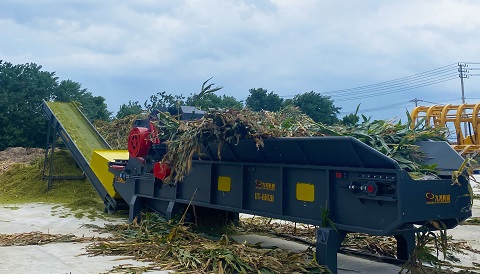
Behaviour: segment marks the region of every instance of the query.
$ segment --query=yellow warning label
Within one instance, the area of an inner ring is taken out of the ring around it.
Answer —
[[[218,179],[218,190],[221,191],[226,192],[230,192],[231,188],[231,177],[225,176],[219,176]]]
[[[315,198],[314,196],[315,196],[314,186],[313,184],[298,182],[296,185],[296,199],[300,201],[311,202],[313,202]]]

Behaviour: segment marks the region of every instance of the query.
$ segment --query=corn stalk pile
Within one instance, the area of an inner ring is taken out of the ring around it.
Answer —
[[[130,115],[120,119],[115,119],[111,121],[96,120],[93,124],[102,137],[105,139],[112,149],[117,150],[127,150],[127,145],[128,135],[136,119],[142,118],[142,115]]]
[[[371,121],[364,116],[362,122],[354,125],[337,125],[329,126],[314,122],[311,118],[294,107],[288,107],[278,112],[261,111],[255,112],[247,109],[237,110],[212,110],[207,112],[202,119],[187,121],[181,121],[167,113],[160,112],[153,121],[159,133],[158,137],[168,145],[168,151],[162,161],[169,164],[172,168],[172,175],[165,179],[165,183],[175,183],[180,181],[189,173],[193,155],[199,155],[202,146],[210,142],[218,143],[218,152],[225,143],[235,144],[241,139],[252,139],[259,149],[263,148],[263,138],[288,137],[333,136],[352,136],[384,154],[396,160],[402,168],[412,173],[429,174],[435,174],[435,166],[422,166],[421,161],[424,156],[415,142],[422,140],[446,140],[447,128],[418,127],[410,130],[410,122],[404,123],[385,120],[377,120]],[[95,126],[100,133],[107,141],[113,149],[126,149],[128,135],[135,119],[146,117],[139,115],[133,115],[110,122],[96,121]]]
[[[141,270],[167,269],[173,270],[179,273],[329,273],[326,269],[315,262],[311,251],[302,253],[297,253],[275,248],[263,248],[258,245],[253,245],[245,243],[237,243],[224,234],[218,239],[207,238],[193,232],[191,227],[186,226],[179,222],[167,221],[153,212],[143,215],[141,223],[109,225],[99,229],[114,234],[115,240],[95,242],[86,248],[88,255],[117,255],[130,257],[141,261],[152,262],[148,269]]]
[[[301,112],[296,108],[290,107],[277,112],[262,111],[256,112],[247,109],[239,110],[216,110],[208,112],[201,119],[190,121],[177,121],[177,127],[172,126],[176,120],[165,114],[159,117],[159,125],[158,129],[161,134],[161,138],[165,140],[168,147],[167,153],[162,161],[169,164],[172,168],[172,173],[164,182],[180,182],[190,171],[193,155],[200,155],[201,147],[210,142],[218,143],[218,154],[224,143],[236,144],[240,139],[250,139],[254,141],[258,149],[263,148],[263,138],[288,137],[336,136],[352,136],[397,161],[401,167],[410,172],[430,173],[435,174],[435,166],[423,166],[421,163],[424,156],[415,142],[422,140],[445,140],[446,129],[440,128],[418,128],[410,129],[409,123],[404,124],[398,122],[379,120],[371,121],[365,118],[362,123],[349,126],[341,125],[329,126],[314,122],[311,118]]]
[[[218,143],[218,157],[221,158],[220,151],[223,144],[228,143],[235,144],[241,139],[252,139],[260,150],[263,146],[263,139],[275,137],[294,137],[317,136],[324,136],[321,130],[310,130],[314,127],[324,127],[314,122],[307,116],[298,111],[297,109],[290,108],[277,112],[267,112],[269,111],[256,112],[245,109],[241,110],[217,110],[206,113],[201,119],[189,121],[180,121],[175,131],[166,131],[161,125],[158,130],[164,133],[163,137],[167,140],[166,143],[168,147],[167,154],[163,157],[163,162],[169,163],[172,168],[172,173],[170,177],[166,178],[165,182],[179,182],[188,174],[191,167],[192,157],[196,154],[201,157],[200,152],[202,146],[210,142]]]
[[[363,116],[363,122],[352,126],[343,127],[336,125],[330,128],[341,136],[351,136],[363,142],[371,147],[392,158],[398,162],[403,169],[412,172],[418,172],[433,171],[435,167],[421,165],[424,155],[415,144],[418,141],[430,140],[437,141],[446,141],[447,128],[422,127],[418,126],[414,129],[410,129],[410,120],[405,125],[400,122],[384,120],[377,120],[371,121]]]

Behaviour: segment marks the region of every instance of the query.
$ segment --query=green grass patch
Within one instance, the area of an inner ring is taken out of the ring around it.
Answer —
[[[63,180],[53,181],[50,191],[46,192],[47,186],[47,180],[42,179],[43,157],[32,164],[15,164],[8,168],[8,170],[0,174],[0,203],[7,206],[14,205],[32,203],[42,203],[57,204],[53,208],[52,213],[61,214],[68,216],[72,214],[78,217],[99,217],[103,215],[104,204],[88,179],[82,180]],[[54,157],[53,174],[57,176],[62,175],[80,175],[83,173],[67,150],[56,150]],[[66,212],[61,210],[61,205],[67,208],[72,212]]]

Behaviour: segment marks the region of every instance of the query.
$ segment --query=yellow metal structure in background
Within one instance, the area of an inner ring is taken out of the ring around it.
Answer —
[[[113,184],[114,177],[112,173],[108,169],[108,162],[112,162],[116,160],[128,160],[129,157],[128,150],[95,150],[92,154],[90,165],[91,168],[102,184],[105,188],[108,193],[111,197],[116,199],[121,198],[120,194],[114,189]]]
[[[451,145],[455,150],[461,154],[470,154],[480,152],[480,103],[475,104],[447,105],[419,106],[414,109],[411,114],[412,120],[411,129],[421,124],[434,127],[446,127],[451,128],[452,124],[455,130],[456,138],[456,143]]]

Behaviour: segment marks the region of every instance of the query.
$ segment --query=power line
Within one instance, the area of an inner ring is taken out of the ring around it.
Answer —
[[[412,75],[378,83],[359,87],[322,92],[321,94],[331,97],[334,101],[338,102],[354,100],[380,96],[409,90],[450,81],[460,77],[462,80],[471,76],[476,76],[480,74],[473,74],[469,73],[469,70],[480,70],[480,68],[470,67],[467,65],[480,65],[480,63],[468,62],[462,63],[455,63]],[[293,97],[296,95],[282,95],[281,97]],[[461,69],[465,66],[465,70]]]
[[[360,93],[371,92],[375,92],[392,89],[392,88],[396,88],[414,86],[421,85],[425,83],[435,83],[436,81],[441,82],[446,78],[450,79],[454,79],[458,77],[456,73],[457,72],[452,72],[448,74],[438,75],[434,76],[427,79],[417,79],[409,80],[408,82],[398,83],[393,83],[388,85],[382,86],[375,88],[366,89],[355,91],[346,92],[344,93],[331,95],[331,97],[342,97],[354,95]]]
[[[438,103],[425,100],[418,99],[415,101],[419,101],[429,103],[435,105],[441,105]],[[413,101],[415,100],[410,100]]]
[[[419,102],[423,102],[428,103],[434,105],[445,105],[447,102],[458,101],[462,99],[456,98],[442,100],[441,102],[436,102],[425,100],[419,99],[415,99],[407,101],[390,104],[366,109],[363,109],[359,108],[358,112],[361,113],[372,112],[379,111],[387,109],[396,109],[405,105],[407,105],[411,103]],[[353,110],[351,111],[342,111],[338,113],[340,114],[348,114],[353,113],[357,110]],[[470,97],[466,98],[467,99],[480,99],[480,98]]]
[[[472,74],[469,70],[480,70],[480,68],[470,67],[467,65],[480,65],[480,63],[467,62],[461,65],[459,64],[451,64],[431,70],[413,75],[400,78],[375,84],[353,88],[324,92],[323,94],[328,95],[333,99],[338,102],[361,99],[380,96],[409,90],[453,80],[459,77],[462,79],[471,76],[480,76],[480,74]],[[465,71],[461,68],[465,66]]]
[[[339,102],[366,98],[379,96],[394,93],[396,93],[421,87],[437,84],[443,82],[449,81],[458,78],[458,76],[451,76],[453,77],[444,78],[440,80],[434,81],[423,82],[423,83],[405,87],[387,90],[388,91],[377,92],[350,97],[346,98],[341,98],[335,101]],[[331,96],[334,98],[335,100],[335,96]]]
[[[443,81],[446,77],[450,79],[451,78],[458,77],[456,64],[450,64],[445,66],[409,76],[399,78],[374,84],[352,88],[336,90],[321,92],[322,95],[326,95],[332,97],[349,96],[367,92],[375,92],[384,90],[389,89],[393,87],[406,86],[411,85],[415,86],[426,82],[430,83],[436,80]],[[294,95],[284,95],[283,97],[294,97]]]
[[[345,101],[354,100],[385,95],[393,93],[397,93],[403,91],[440,83],[456,79],[460,77],[462,79],[471,76],[480,76],[480,74],[473,74],[469,71],[476,70],[480,70],[480,68],[470,67],[467,65],[480,65],[480,63],[466,62],[464,63],[452,64],[410,76],[400,78],[375,84],[353,88],[324,92],[323,94],[329,95],[338,102]],[[394,109],[405,105],[414,102],[416,103],[420,101],[435,105],[441,105],[441,104],[429,101],[417,99],[416,98],[407,102],[402,102],[381,106],[360,110],[362,109],[357,110],[361,113],[379,111],[387,109]],[[457,101],[459,98],[453,99],[443,100],[444,103],[450,101]],[[354,111],[348,112],[344,111],[339,113],[340,114],[354,113]],[[462,100],[467,99],[462,94]],[[467,98],[470,99],[480,99],[480,98]]]
[[[411,103],[413,101],[404,101],[406,102],[401,102],[387,105],[381,106],[365,109],[362,110],[360,107],[358,111],[360,113],[372,112],[379,111],[387,109],[394,109]],[[356,111],[343,111],[338,114],[341,114],[353,113]]]
[[[352,88],[336,90],[324,92],[322,93],[327,95],[337,93],[342,93],[350,91],[356,91],[361,90],[362,92],[365,90],[377,89],[377,87],[382,87],[395,85],[399,82],[409,82],[419,80],[417,79],[431,78],[431,75],[436,75],[448,73],[450,74],[457,71],[457,64],[449,64],[449,65],[441,67],[435,69],[420,73],[409,76],[399,78],[374,84],[363,86]]]
[[[441,104],[434,102],[415,98],[415,99],[410,100],[386,105],[365,109],[362,110],[360,107],[358,113],[362,113],[379,111],[387,109],[395,109],[413,103],[419,102],[423,102],[436,105],[441,105]],[[340,114],[353,113],[356,111],[342,111],[344,112],[340,112]]]
[[[446,75],[438,75],[429,79],[413,81],[408,82],[399,84],[391,84],[384,86],[380,86],[376,88],[373,88],[361,90],[346,92],[342,94],[336,94],[328,96],[337,101],[345,101],[366,98],[379,96],[413,89],[430,85],[432,85],[452,80],[459,78],[455,71]],[[282,97],[294,97],[294,95],[283,95]],[[323,92],[322,95],[333,93],[331,92]]]

